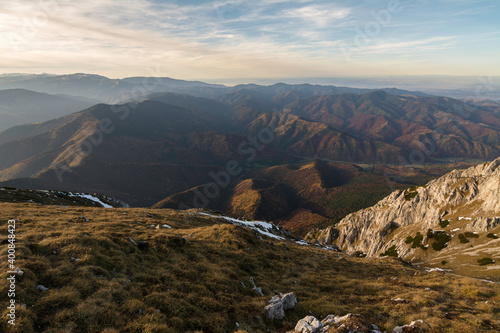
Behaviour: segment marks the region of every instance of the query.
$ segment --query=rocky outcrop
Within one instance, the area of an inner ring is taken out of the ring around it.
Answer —
[[[253,290],[260,296],[264,296],[264,295],[261,288],[256,286],[255,282],[254,281],[253,277],[250,277],[250,281],[253,287]]]
[[[298,323],[296,324],[294,332],[299,333],[314,333],[318,332],[323,331],[324,324],[317,319],[313,316],[308,316],[298,321]]]
[[[405,242],[408,236],[414,236],[417,231],[425,235],[429,229],[441,229],[440,223],[448,219],[467,224],[461,227],[467,231],[484,232],[492,229],[500,224],[500,157],[494,161],[486,163],[464,170],[455,170],[423,186],[410,188],[404,191],[395,191],[372,207],[364,209],[346,216],[338,225],[329,227],[323,230],[312,230],[304,239],[325,246],[334,244],[347,253],[363,252],[370,256],[377,256],[393,247],[401,258],[413,253],[418,249],[409,247]]]
[[[333,228],[330,228],[326,230],[326,232],[320,234],[316,240],[319,245],[326,246],[331,245],[331,240],[335,239],[339,236],[339,232],[337,229]]]
[[[368,323],[362,316],[354,314],[349,314],[340,317],[330,314],[321,321],[313,316],[308,316],[298,321],[294,330],[287,333],[327,333],[332,328],[336,329],[336,332],[344,332],[346,333],[350,332],[365,333],[381,333],[376,325]]]
[[[285,311],[288,310],[293,309],[297,302],[296,298],[293,293],[276,295],[270,300],[268,305],[264,309],[269,319],[275,319],[282,320],[285,316]]]
[[[500,225],[500,217],[486,218],[488,217],[479,217],[473,221],[467,224],[467,225],[464,229],[466,230],[464,231],[479,232],[485,232],[490,230]]]

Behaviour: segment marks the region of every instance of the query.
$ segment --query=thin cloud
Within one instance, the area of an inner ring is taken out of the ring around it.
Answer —
[[[46,72],[51,68],[58,72],[95,71],[112,76],[146,74],[146,68],[158,66],[163,67],[166,75],[184,78],[248,77],[321,75],[356,74],[372,68],[385,68],[389,62],[382,57],[395,55],[404,59],[418,56],[431,62],[460,48],[463,62],[475,60],[478,64],[481,55],[498,53],[498,34],[493,34],[478,20],[474,26],[474,36],[456,33],[456,26],[450,26],[439,11],[418,11],[418,1],[391,18],[391,22],[366,44],[356,47],[360,60],[349,65],[338,46],[353,45],[354,34],[363,30],[368,22],[376,22],[373,14],[386,9],[385,5],[362,1],[258,0],[250,2],[242,0],[203,1],[188,5],[180,1],[114,0],[92,0],[77,2],[59,0],[61,6],[51,12],[46,23],[36,29],[36,33],[27,36],[24,32],[26,20],[33,21],[33,15],[42,12],[38,2],[4,0],[0,6],[0,51],[4,55],[0,59],[0,67],[7,72],[9,68],[21,68],[25,64],[26,71]],[[28,40],[16,50],[8,39],[14,33]],[[471,52],[475,48],[469,46],[487,38],[491,40],[481,52]],[[460,8],[449,8],[448,13],[460,13],[467,4],[461,4]],[[480,7],[491,6],[492,2],[482,1]],[[489,61],[484,66],[499,68]],[[434,6],[430,1],[426,6]],[[437,37],[435,31],[441,31]]]
[[[283,11],[283,15],[288,18],[303,20],[307,23],[316,25],[324,27],[338,20],[346,18],[350,14],[351,10],[348,8],[338,8],[334,6],[328,5],[309,5],[298,8],[291,9]]]
[[[389,43],[385,43],[377,44],[365,47],[360,49],[360,52],[369,53],[404,53],[411,49],[413,53],[421,51],[424,49],[440,49],[450,47],[457,44],[453,42],[457,37],[455,36],[443,36],[439,37],[434,37],[426,39],[421,40],[405,41],[396,41]]]

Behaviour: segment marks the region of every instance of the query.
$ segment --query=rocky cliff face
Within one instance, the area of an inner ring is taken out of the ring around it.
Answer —
[[[489,254],[500,255],[500,244],[494,231],[500,231],[500,157],[494,161],[486,163],[464,170],[455,170],[421,187],[415,187],[402,191],[396,191],[373,206],[348,215],[336,225],[323,230],[313,230],[305,237],[309,241],[316,242],[324,246],[335,245],[347,253],[363,253],[368,256],[391,255],[409,259],[436,257],[443,257],[443,254],[451,255],[450,250],[462,247],[461,251],[470,251],[471,246],[482,246],[485,253],[475,253],[476,256]]]

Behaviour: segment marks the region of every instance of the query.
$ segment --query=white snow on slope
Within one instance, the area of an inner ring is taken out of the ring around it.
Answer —
[[[224,219],[233,224],[247,227],[269,237],[281,240],[285,240],[285,238],[274,234],[268,231],[273,230],[274,225],[270,223],[261,221],[244,221],[229,217],[212,215],[210,214],[200,212],[201,215],[209,216],[215,218],[220,218]]]
[[[112,208],[114,207],[103,202],[98,198],[91,195],[79,193],[70,193],[69,196],[72,197],[79,197],[87,199],[95,202],[99,204],[104,208]]]

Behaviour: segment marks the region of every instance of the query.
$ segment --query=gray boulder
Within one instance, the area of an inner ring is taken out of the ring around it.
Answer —
[[[298,333],[315,333],[320,332],[324,325],[323,323],[313,316],[308,316],[304,318],[300,320],[299,320],[295,327],[295,332]]]
[[[269,319],[273,320],[275,319],[279,320],[283,319],[285,315],[284,312],[283,303],[279,302],[275,303],[272,303],[266,306],[264,309]]]
[[[282,294],[273,296],[268,305],[264,309],[269,319],[276,319],[280,320],[283,319],[285,315],[284,311],[287,310],[293,309],[297,301],[297,300],[293,293],[286,294]]]
[[[288,310],[293,309],[295,305],[298,302],[296,298],[293,293],[289,293],[282,296],[281,301],[283,304],[283,306],[284,310]]]

